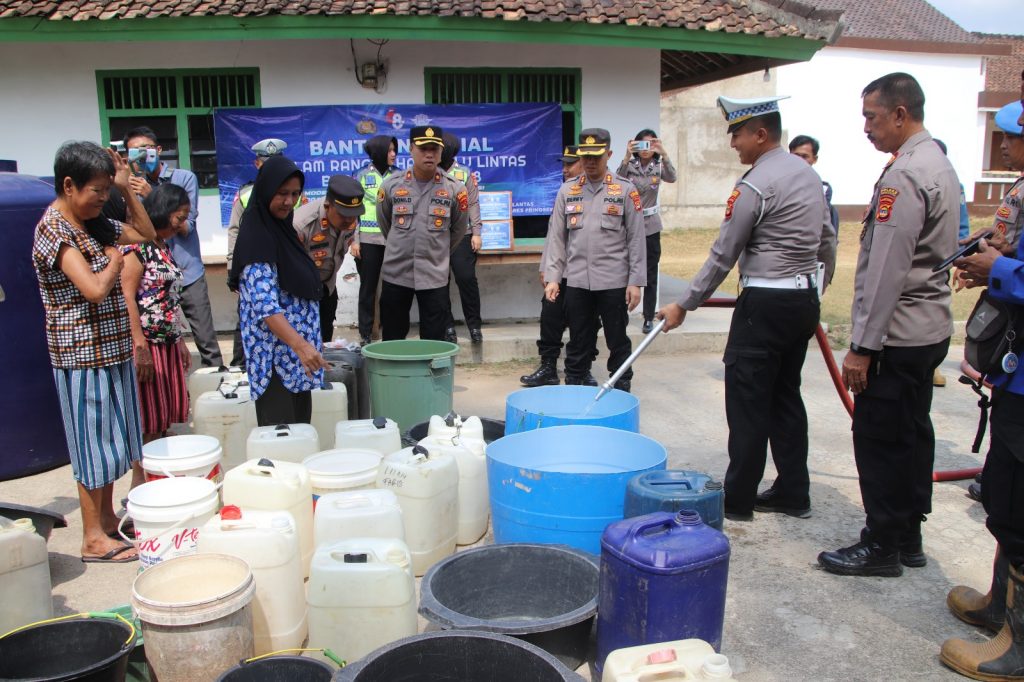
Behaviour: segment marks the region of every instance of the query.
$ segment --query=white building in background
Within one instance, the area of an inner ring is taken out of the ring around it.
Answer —
[[[1010,54],[1008,46],[986,43],[966,31],[923,0],[807,0],[820,9],[843,10],[844,32],[838,41],[818,52],[811,60],[695,87],[662,97],[662,138],[679,154],[680,183],[662,187],[662,202],[669,227],[709,227],[717,224],[736,177],[745,170],[729,147],[721,115],[715,108],[716,96],[751,97],[777,94],[791,97],[780,103],[785,141],[803,133],[819,140],[821,147],[816,171],[834,187],[833,201],[846,219],[859,219],[863,206],[870,201],[873,186],[888,157],[874,149],[864,136],[860,94],[865,84],[889,72],[908,72],[920,82],[926,94],[925,124],[929,131],[947,144],[951,160],[971,202],[973,185],[981,180],[988,140],[986,129],[988,114],[979,109],[979,96],[985,89],[986,56]]]

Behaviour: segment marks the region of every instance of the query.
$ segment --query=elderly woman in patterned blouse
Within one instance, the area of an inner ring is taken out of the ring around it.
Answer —
[[[129,188],[130,173],[126,162],[111,151],[89,142],[67,142],[56,153],[54,168],[56,196],[36,227],[32,256],[44,304],[46,337],[63,416],[72,468],[78,487],[83,523],[82,562],[122,562],[138,560],[136,549],[113,539],[118,521],[112,505],[113,483],[141,459],[142,436],[128,313],[118,280],[124,258],[116,245],[151,241],[156,234],[139,200]],[[113,183],[126,198],[132,224],[108,220],[100,215]]]
[[[329,366],[321,354],[322,346],[318,303],[323,290],[318,270],[301,244],[293,227],[293,208],[302,192],[304,176],[291,160],[283,156],[275,156],[266,160],[258,173],[249,203],[242,217],[228,284],[238,289],[240,326],[248,373],[259,424],[310,423],[312,407],[310,391],[323,384],[323,370]]]

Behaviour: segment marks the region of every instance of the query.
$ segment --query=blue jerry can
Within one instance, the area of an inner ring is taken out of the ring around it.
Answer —
[[[724,495],[723,484],[714,480],[706,473],[684,470],[645,471],[631,479],[627,487],[624,505],[624,518],[636,517],[658,511],[678,512],[684,510],[697,511],[706,524],[718,530],[722,529],[724,514]]]
[[[703,523],[695,511],[683,511],[678,513],[658,512],[613,523],[606,528],[601,539],[601,564],[598,613],[596,666],[599,673],[607,656],[616,649],[654,643],[694,638],[708,642],[718,652],[720,648],[723,627],[730,547],[725,535]]]

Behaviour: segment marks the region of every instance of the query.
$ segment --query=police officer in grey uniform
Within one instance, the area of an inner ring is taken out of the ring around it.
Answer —
[[[640,303],[640,288],[646,284],[646,259],[641,197],[630,181],[608,171],[610,135],[606,129],[592,128],[580,132],[577,154],[583,163],[584,173],[561,186],[555,200],[542,260],[546,299],[554,304],[561,292],[561,281],[567,281],[564,305],[569,324],[570,340],[566,347],[565,384],[597,385],[589,375],[596,349],[596,318],[600,317],[609,351],[607,366],[609,374],[616,372],[633,350],[626,331],[628,313]],[[625,372],[615,386],[621,390],[631,390],[632,369]]]
[[[458,137],[446,131],[443,138],[444,148],[440,165],[449,175],[466,186],[469,200],[469,231],[451,255],[451,268],[459,293],[465,322],[473,343],[481,343],[483,339],[481,328],[481,302],[479,286],[476,274],[477,254],[482,246],[481,228],[482,224],[479,203],[479,189],[476,177],[471,171],[457,162],[456,157],[460,150],[460,143]],[[446,339],[452,342],[458,342],[450,307],[446,327]]]
[[[226,258],[227,272],[231,271],[232,260],[234,247],[237,240],[241,218],[254,184],[250,182],[245,184],[240,188],[233,201],[227,229],[227,254]],[[257,170],[262,166],[266,159],[282,153],[287,147],[287,143],[277,138],[267,138],[255,143],[250,149],[255,155],[254,164]],[[233,344],[231,366],[240,367],[245,367],[245,360],[241,337],[239,322],[237,320],[233,335]]]
[[[449,305],[448,288],[450,256],[466,233],[468,225],[468,195],[466,187],[449,176],[439,166],[443,144],[441,127],[428,125],[413,127],[410,132],[410,151],[414,166],[404,173],[394,173],[386,179],[377,196],[377,222],[388,243],[381,272],[382,284],[380,305],[383,340],[405,339],[410,325],[409,313],[413,298],[418,300],[421,339],[444,340]]]
[[[338,301],[336,279],[350,241],[356,229],[358,220],[365,211],[363,186],[351,176],[335,175],[329,178],[328,187],[324,202],[310,202],[293,212],[293,225],[301,242],[320,273],[323,286],[323,294],[320,300],[320,312],[322,339],[325,343],[332,340]]]
[[[842,575],[900,576],[903,566],[917,567],[926,565],[919,526],[931,509],[934,433],[930,417],[933,372],[946,356],[953,328],[949,272],[931,270],[956,250],[959,221],[959,182],[954,169],[923,125],[925,95],[913,76],[895,72],[869,83],[862,92],[866,135],[877,150],[893,154],[877,181],[861,235],[852,312],[852,341],[842,365],[843,383],[854,393],[853,442],[866,521],[859,543],[819,555],[818,561],[825,570]]]
[[[733,521],[752,521],[753,511],[780,512],[802,518],[810,517],[807,418],[800,391],[801,373],[808,342],[819,322],[819,295],[834,268],[836,243],[819,177],[809,165],[780,147],[782,129],[778,98],[737,100],[721,97],[717,101],[726,118],[733,148],[738,151],[740,162],[752,166],[736,184],[726,204],[721,232],[702,268],[679,300],[662,308],[656,317],[666,319],[665,331],[680,325],[687,314],[711,296],[738,260],[743,290],[737,299],[724,356],[729,463],[725,479],[725,515]],[[763,475],[769,443],[778,475],[773,485],[758,496],[757,489]]]

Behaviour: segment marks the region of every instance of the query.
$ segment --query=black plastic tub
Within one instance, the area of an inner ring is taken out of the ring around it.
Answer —
[[[422,634],[396,641],[372,652],[362,659],[341,669],[335,675],[333,682],[583,682],[584,678],[566,667],[555,658],[539,648],[514,638],[492,633],[450,630]]]
[[[129,656],[134,648],[136,637],[129,626],[119,620],[94,618],[54,622],[29,628],[0,639],[0,679],[7,679],[55,682],[74,680],[78,682],[121,682],[125,680]]]
[[[48,540],[54,528],[67,528],[67,523],[63,515],[51,511],[47,509],[27,506],[4,502],[0,502],[0,516],[13,520],[21,518],[28,518],[32,521],[37,534]]]
[[[569,669],[576,669],[587,659],[591,633],[596,615],[600,574],[596,557],[577,549],[562,545],[526,544],[505,544],[480,547],[456,553],[431,567],[422,580],[419,613],[442,628],[489,632],[513,636],[537,646],[554,656]]]
[[[320,660],[298,656],[273,656],[246,663],[242,663],[230,669],[217,678],[217,682],[291,682],[295,681],[310,682],[331,682],[335,669]]]
[[[504,436],[505,426],[505,421],[481,417],[484,439],[488,444]],[[403,436],[403,444],[408,447],[416,444],[422,439],[427,437],[429,428],[429,422],[421,422],[411,427]]]

